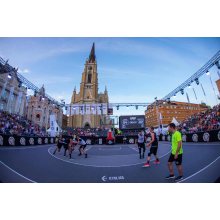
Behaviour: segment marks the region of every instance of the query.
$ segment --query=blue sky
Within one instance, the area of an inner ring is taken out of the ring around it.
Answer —
[[[69,102],[75,85],[78,92],[85,61],[89,54],[93,41],[96,45],[96,55],[98,64],[99,82],[99,92],[103,92],[106,84],[109,94],[110,102],[152,102],[156,96],[162,98],[194,73],[212,57],[220,48],[220,38],[0,38],[0,56],[5,59],[9,59],[9,63],[18,68],[23,75],[39,87],[44,83],[47,93],[58,100],[64,98],[68,104]],[[207,94],[208,104],[215,106],[216,102],[210,82],[205,74],[200,80]],[[192,89],[187,89],[189,96],[191,102],[198,103],[202,101],[206,101],[200,86],[193,85],[199,100],[195,99]],[[137,110],[133,108],[128,109],[124,108],[114,112],[118,115],[125,114],[144,114],[144,107]],[[210,71],[216,92],[217,88],[214,81],[218,79],[217,68],[213,67]],[[186,101],[186,95],[177,94],[176,100],[182,101]]]

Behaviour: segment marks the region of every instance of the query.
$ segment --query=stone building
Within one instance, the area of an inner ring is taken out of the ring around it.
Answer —
[[[145,119],[146,127],[148,127],[152,126],[157,127],[161,124],[165,126],[172,122],[173,117],[174,118],[179,122],[181,122],[190,116],[196,113],[205,111],[209,108],[206,105],[202,104],[197,104],[185,102],[180,102],[174,101],[167,103],[169,102],[165,102],[162,100],[158,100],[157,106],[154,101],[154,103],[148,106],[146,111],[145,112]]]
[[[89,56],[89,57],[86,61],[82,75],[82,77],[80,85],[80,90],[77,94],[76,87],[74,89],[71,100],[71,104],[81,106],[83,109],[85,105],[89,106],[89,112],[91,112],[92,104],[99,104],[103,103],[103,105],[108,103],[109,102],[107,89],[105,86],[105,90],[104,93],[98,93],[98,78],[97,65],[95,51],[95,45],[94,42]],[[101,127],[106,116],[103,114],[92,114],[88,113],[82,114],[73,114],[74,108],[70,108],[70,115],[68,118],[68,127],[85,127],[92,128]]]
[[[63,112],[62,107],[52,103],[45,95],[45,89],[43,85],[38,93],[36,93],[32,96],[28,96],[27,101],[26,111],[26,115],[27,119],[32,121],[36,124],[37,124],[41,127],[46,127],[44,128],[48,129],[50,124],[49,125],[50,115],[53,114],[54,114],[56,118],[57,123],[61,129],[62,125],[63,115]]]
[[[17,75],[17,71],[14,69],[13,71],[0,73],[0,110],[6,111],[10,113],[14,113],[23,116],[25,115],[25,111],[26,99],[27,89],[23,86],[19,79]]]

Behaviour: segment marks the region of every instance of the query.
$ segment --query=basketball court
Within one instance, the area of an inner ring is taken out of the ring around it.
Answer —
[[[160,165],[153,165],[154,158],[152,157],[152,162],[149,168],[142,167],[146,159],[139,159],[138,149],[136,145],[129,144],[121,145],[87,145],[88,158],[78,157],[78,146],[72,155],[72,159],[69,159],[68,156],[63,156],[63,149],[54,156],[53,153],[55,145],[34,146],[24,147],[0,147],[0,182],[11,182],[26,183],[30,182],[45,183],[104,183],[174,183],[174,180],[166,180],[165,177],[168,173],[167,162],[170,152],[170,142],[159,142],[158,155],[160,159]],[[220,144],[216,142],[214,143],[183,143],[184,152],[183,161],[184,179],[179,182],[186,183],[205,183],[218,182],[220,175]],[[147,156],[148,148],[144,156]],[[175,173],[177,176],[177,171],[175,166]]]

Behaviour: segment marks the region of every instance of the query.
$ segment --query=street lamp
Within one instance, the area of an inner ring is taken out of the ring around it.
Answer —
[[[208,72],[207,70],[206,75],[209,76],[210,74],[209,70]]]

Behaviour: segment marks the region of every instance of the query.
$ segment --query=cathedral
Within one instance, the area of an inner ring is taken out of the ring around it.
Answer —
[[[71,105],[76,107],[71,107],[68,119],[68,127],[77,128],[75,127],[93,128],[102,127],[107,116],[108,106],[109,101],[108,96],[107,88],[105,87],[104,93],[98,93],[98,79],[97,64],[95,52],[95,44],[93,43],[91,51],[89,57],[86,61],[82,75],[80,86],[80,90],[77,94],[76,87],[74,89],[71,100]],[[92,113],[93,106],[97,106],[100,105],[101,107],[106,106],[105,112],[104,114]],[[77,107],[79,105],[81,109],[85,107],[87,111],[81,114],[73,113]]]

